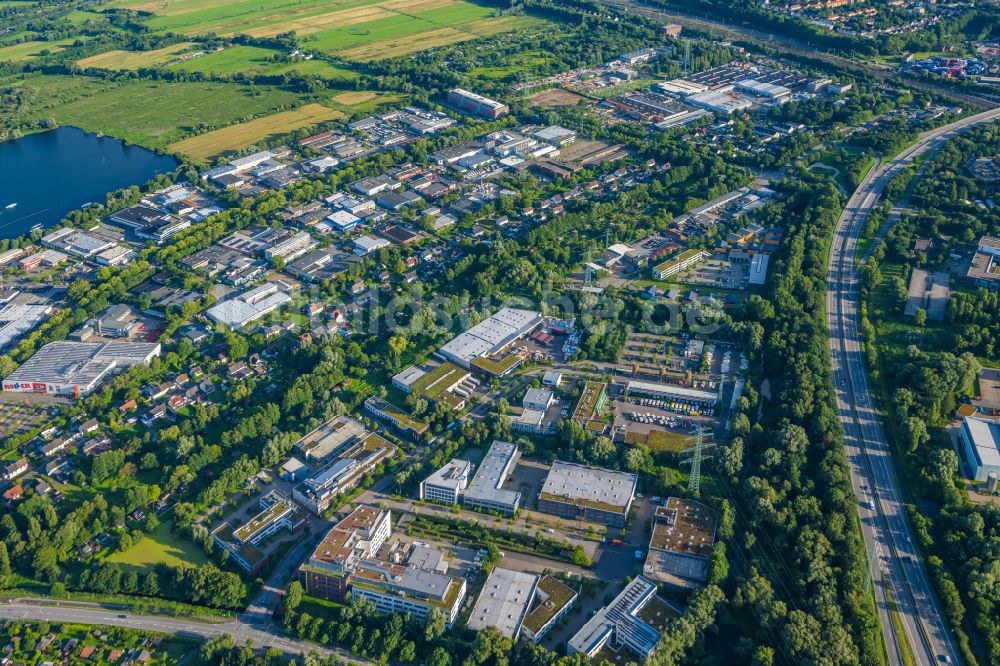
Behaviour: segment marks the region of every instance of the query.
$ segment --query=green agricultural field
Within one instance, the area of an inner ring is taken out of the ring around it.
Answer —
[[[249,75],[280,75],[294,70],[304,75],[315,75],[334,80],[354,80],[358,74],[349,70],[335,66],[323,60],[312,60],[292,62],[274,62],[271,58],[279,52],[274,50],[251,46],[236,46],[172,64],[168,69],[190,72],[198,72],[223,76],[236,73],[243,73]]]
[[[212,33],[225,36],[243,34],[255,37],[266,37],[293,31],[307,40],[303,43],[307,49],[340,54],[347,58],[361,61],[402,56],[413,52],[515,30],[541,23],[541,19],[522,15],[500,16],[496,7],[463,0],[387,0],[375,3],[370,0],[335,0],[331,3],[320,0],[235,0],[120,0],[113,5],[154,13],[145,23],[153,31],[197,35]],[[209,70],[220,73],[241,64],[221,56],[218,62],[208,64]],[[198,71],[207,71],[199,64],[191,64]]]
[[[33,58],[48,52],[57,52],[76,41],[75,38],[56,41],[31,41],[5,47],[0,47],[0,62],[5,61],[21,61]]]
[[[121,138],[131,143],[151,148],[161,148],[190,134],[201,124],[209,126],[225,126],[253,115],[266,114],[289,105],[299,98],[294,93],[276,88],[259,86],[255,88],[233,83],[173,82],[142,81],[129,83],[108,82],[86,77],[56,76],[29,77],[22,85],[37,89],[37,99],[43,101],[29,111],[31,115],[39,117],[52,116],[60,125],[68,125]]]
[[[156,529],[124,552],[116,553],[108,557],[108,561],[119,563],[125,567],[139,569],[143,572],[150,570],[157,564],[164,564],[175,567],[185,564],[195,566],[210,562],[203,550],[190,541],[178,539],[170,533],[171,524],[169,521],[160,524]]]

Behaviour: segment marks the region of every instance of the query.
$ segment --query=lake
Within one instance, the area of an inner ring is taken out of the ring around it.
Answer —
[[[138,146],[128,146],[118,139],[98,136],[73,127],[64,127],[49,131],[30,135],[19,139],[0,143],[0,238],[14,238],[22,235],[39,223],[46,228],[54,225],[68,213],[90,202],[103,203],[107,193],[134,185],[144,184],[157,174],[172,171],[178,164],[172,157],[157,154]],[[10,203],[17,203],[16,207],[6,208]]]

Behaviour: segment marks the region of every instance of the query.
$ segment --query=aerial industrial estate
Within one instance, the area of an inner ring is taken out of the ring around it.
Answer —
[[[0,664],[377,664],[442,666],[1000,664],[1000,600],[994,590],[1000,526],[1000,12],[993,3],[862,0],[799,4],[767,1],[402,0],[384,3],[85,0],[49,3],[0,0],[0,612]]]

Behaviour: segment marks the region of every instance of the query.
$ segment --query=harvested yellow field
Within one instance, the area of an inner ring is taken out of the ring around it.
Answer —
[[[202,161],[230,151],[247,147],[262,140],[281,135],[312,125],[342,117],[342,113],[334,109],[318,104],[309,104],[302,107],[226,127],[182,140],[168,145],[168,150],[186,155],[198,161]]]
[[[478,37],[452,28],[440,28],[432,30],[374,42],[339,51],[338,55],[348,59],[363,62],[379,59],[385,59],[397,57],[420,51],[473,39]]]
[[[345,106],[351,106],[361,104],[376,98],[376,93],[368,91],[353,91],[339,94],[333,97],[330,101]]]
[[[235,29],[228,34],[245,34],[255,37],[267,37],[287,32],[294,31],[298,34],[311,34],[323,30],[348,26],[389,17],[395,14],[377,5],[341,10],[316,16],[310,16],[246,30]]]
[[[134,70],[146,67],[153,67],[170,61],[178,53],[192,46],[191,42],[183,42],[160,49],[148,51],[135,51],[115,50],[93,56],[77,61],[77,65],[84,68],[91,67],[106,69],[125,70]]]

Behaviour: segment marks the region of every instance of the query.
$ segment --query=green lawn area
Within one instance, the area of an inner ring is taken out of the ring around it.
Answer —
[[[191,72],[201,72],[209,74],[224,75],[239,73],[250,75],[266,74],[271,75],[294,71],[307,75],[317,75],[327,79],[342,80],[352,80],[358,77],[356,73],[321,60],[313,60],[294,62],[274,62],[270,59],[277,51],[260,47],[239,45],[195,58],[188,59],[170,66],[168,69]]]
[[[167,521],[160,524],[156,529],[126,551],[108,556],[108,561],[119,563],[127,568],[134,568],[147,571],[157,564],[161,563],[174,567],[184,564],[191,565],[201,565],[210,562],[203,550],[190,541],[177,539],[170,532],[171,522]]]
[[[86,77],[54,75],[28,77],[22,85],[36,90],[38,102],[28,113],[36,117],[52,116],[61,125],[70,125],[120,138],[131,143],[151,148],[161,148],[188,135],[200,124],[222,127],[251,115],[264,114],[290,104],[300,97],[294,93],[277,88],[257,86],[254,90],[244,85],[231,83],[138,81],[130,83],[117,83]]]
[[[892,303],[892,296],[889,285],[894,278],[903,276],[903,268],[902,264],[886,263],[880,265],[882,280],[872,294],[872,319],[879,341],[893,349],[893,353],[901,353],[910,344],[916,344],[926,351],[946,351],[951,346],[954,334],[959,331],[959,327],[953,324],[928,322],[922,327],[914,325],[911,317],[893,314]]]

